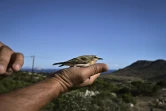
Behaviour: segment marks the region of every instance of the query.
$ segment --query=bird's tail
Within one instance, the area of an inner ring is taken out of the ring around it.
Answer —
[[[57,62],[59,63],[55,63],[52,65],[57,65],[65,63],[63,62]]]
[[[60,62],[52,64],[55,65],[61,65],[58,67],[60,67],[64,66],[65,62]]]

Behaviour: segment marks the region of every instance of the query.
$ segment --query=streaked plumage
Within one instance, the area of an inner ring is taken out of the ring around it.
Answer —
[[[68,60],[69,61],[55,63],[52,65],[61,65],[58,67],[66,66],[75,67],[80,66],[80,67],[84,66],[82,67],[87,66],[88,66],[96,63],[98,59],[99,60],[103,60],[103,59],[98,57],[95,55],[81,55],[83,56],[79,56],[75,58]]]

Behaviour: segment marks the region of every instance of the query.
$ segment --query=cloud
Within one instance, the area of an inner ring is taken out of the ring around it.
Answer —
[[[118,64],[114,64],[115,67],[120,67],[120,65]]]
[[[109,66],[111,66],[111,69],[117,69],[121,68],[121,65],[117,64],[113,64]]]

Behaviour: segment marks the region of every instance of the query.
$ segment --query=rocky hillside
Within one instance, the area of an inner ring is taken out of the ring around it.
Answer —
[[[128,66],[122,69],[120,69],[112,73],[113,75],[120,76],[136,77],[139,77],[145,79],[154,79],[163,80],[165,79],[166,81],[166,62],[165,60],[157,59],[159,60],[151,61],[143,60],[139,60]]]

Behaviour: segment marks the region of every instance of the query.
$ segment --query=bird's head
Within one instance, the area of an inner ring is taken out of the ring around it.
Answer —
[[[94,58],[94,59],[99,60],[103,60],[103,58],[101,58],[95,55]]]

